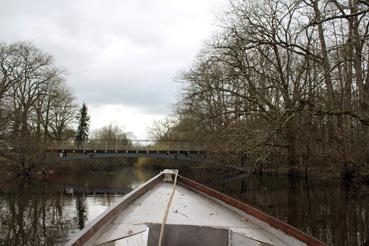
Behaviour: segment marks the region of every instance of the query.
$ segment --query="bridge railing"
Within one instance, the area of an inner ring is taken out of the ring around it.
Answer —
[[[140,140],[118,141],[110,141],[90,140],[90,141],[78,144],[73,141],[69,140],[70,141],[61,141],[57,143],[51,143],[47,149],[66,150],[81,150],[92,151],[96,150],[117,151],[133,151],[137,150],[158,151],[168,150],[173,151],[206,151],[206,145],[202,143],[190,141],[176,140]]]

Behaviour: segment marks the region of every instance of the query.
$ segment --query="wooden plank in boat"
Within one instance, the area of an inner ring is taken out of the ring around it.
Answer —
[[[148,227],[147,230],[143,231],[140,232],[133,235],[130,235],[126,237],[112,241],[107,242],[95,245],[98,246],[139,246],[143,246],[147,245],[148,238]]]
[[[228,229],[202,226],[190,225],[175,225],[171,224],[169,225],[165,225],[165,231],[162,243],[162,246],[202,246],[228,246]],[[149,237],[147,246],[157,246],[158,244],[161,224],[149,224]]]

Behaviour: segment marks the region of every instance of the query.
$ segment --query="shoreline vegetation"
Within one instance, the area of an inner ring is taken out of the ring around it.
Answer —
[[[1,174],[0,184],[6,184],[8,181],[16,179],[37,179],[52,180],[60,174],[68,174],[89,173],[94,174],[114,172],[125,166],[132,166],[136,168],[147,168],[157,170],[158,172],[164,169],[179,169],[181,173],[190,175],[196,177],[196,174],[201,176],[205,173],[209,174],[209,178],[222,176],[235,176],[245,174],[260,176],[287,176],[293,179],[301,179],[316,178],[323,179],[342,180],[340,170],[333,166],[329,167],[325,165],[318,167],[297,167],[299,175],[290,176],[290,167],[286,166],[262,167],[233,165],[229,164],[225,165],[213,163],[191,163],[184,161],[156,159],[143,157],[135,158],[119,158],[76,160],[66,161],[55,163],[51,163],[43,167],[34,169],[32,175],[25,177],[19,171],[16,162],[11,163],[9,160],[0,157]],[[349,182],[343,183],[354,186],[369,186],[369,174],[365,173],[361,173],[351,178]]]

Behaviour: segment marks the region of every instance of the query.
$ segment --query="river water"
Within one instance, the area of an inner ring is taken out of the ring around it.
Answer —
[[[133,167],[124,167],[112,173],[69,176],[61,176],[52,182],[12,182],[0,188],[0,245],[62,245],[73,235],[102,212],[120,196],[127,193],[158,173],[158,171],[147,169],[137,169]],[[363,191],[341,185],[338,181],[325,181],[314,179],[292,181],[286,177],[241,175],[230,177],[221,176],[209,178],[206,174],[189,174],[185,175],[249,204],[298,228],[332,245],[369,245],[369,195]]]

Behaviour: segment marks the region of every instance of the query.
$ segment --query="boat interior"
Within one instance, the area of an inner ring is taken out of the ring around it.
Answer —
[[[234,232],[228,228],[215,227],[191,225],[180,225],[170,224],[165,226],[165,232],[161,246],[236,246],[246,245],[255,246],[265,246],[272,245],[245,236],[238,233]],[[146,229],[137,233],[133,233],[125,237],[116,239],[112,241],[99,244],[103,246],[126,245],[158,246],[159,237],[161,228],[161,224],[148,224]]]

